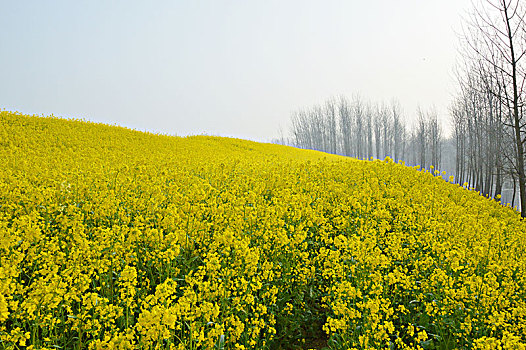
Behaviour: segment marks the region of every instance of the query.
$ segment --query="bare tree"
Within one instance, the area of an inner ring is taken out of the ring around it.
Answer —
[[[327,118],[328,129],[329,135],[329,153],[336,154],[337,152],[337,132],[336,101],[333,99],[331,99],[326,102],[325,107],[325,111]]]
[[[344,96],[340,96],[338,103],[338,117],[340,129],[340,133],[342,141],[343,153],[346,156],[351,156],[351,135],[352,129],[351,112],[349,102]]]
[[[374,125],[375,151],[376,149],[376,158],[379,159],[381,158],[383,154],[381,152],[381,134],[382,130],[381,117],[381,111],[378,105],[375,106],[373,121]]]
[[[393,138],[392,156],[395,161],[400,160],[404,158],[405,144],[405,129],[404,125],[402,121],[401,108],[399,102],[394,100],[391,102],[392,122],[392,130]]]
[[[424,168],[426,167],[426,154],[428,151],[428,135],[426,118],[423,111],[419,107],[417,111],[417,125],[416,132],[415,136],[418,149],[418,161],[421,167]]]
[[[367,158],[369,158],[373,157],[373,142],[374,144],[373,135],[373,110],[370,104],[367,104],[364,109],[364,121],[366,132],[365,131],[366,143],[366,154]]]
[[[387,105],[383,104],[381,110],[381,122],[383,130],[382,137],[382,144],[384,156],[392,156],[392,148],[391,150],[392,142],[392,116]]]
[[[355,144],[355,156],[358,158],[363,158],[365,154],[364,150],[366,145],[365,140],[365,129],[366,129],[364,117],[364,105],[362,101],[358,96],[354,96],[352,103],[352,112],[353,118],[355,122],[355,134],[354,138]]]
[[[466,162],[466,137],[467,133],[466,126],[466,114],[463,105],[464,101],[460,98],[458,98],[451,107],[451,111],[450,112],[453,118],[453,135],[455,142],[455,148],[456,152],[455,157],[455,173],[458,183],[462,184],[465,182]]]
[[[518,178],[521,213],[522,217],[526,217],[526,184],[524,150],[526,140],[524,136],[526,124],[523,117],[523,109],[525,97],[526,68],[524,64],[526,52],[526,7],[523,0],[487,0],[479,6],[475,6],[464,37],[468,48],[467,55],[469,59],[482,61],[487,68],[486,72],[491,74],[493,81],[490,87],[491,95],[498,99],[504,108],[504,124],[511,128],[513,136],[513,167]]]
[[[427,129],[429,140],[429,146],[431,155],[431,163],[436,169],[440,168],[441,163],[442,131],[440,125],[438,121],[438,116],[435,108],[432,108],[428,114],[427,119]]]

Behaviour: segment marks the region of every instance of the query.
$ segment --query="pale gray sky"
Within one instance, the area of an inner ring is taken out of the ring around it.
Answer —
[[[434,104],[441,117],[447,118],[447,108],[455,87],[453,71],[458,43],[455,31],[460,31],[461,17],[471,5],[470,0],[338,0],[240,0],[132,1],[128,0],[82,1],[5,1],[0,3],[0,108],[27,113],[74,117],[150,131],[181,135],[204,133],[266,141],[276,136],[279,125],[287,129],[291,112],[323,101],[332,96],[358,94],[371,101],[399,100],[408,118],[413,118],[418,104],[425,109]]]

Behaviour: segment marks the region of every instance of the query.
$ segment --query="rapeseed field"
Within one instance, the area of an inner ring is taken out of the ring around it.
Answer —
[[[118,127],[49,117],[34,117],[4,111],[0,113],[0,349],[305,349],[309,348],[348,349],[526,349],[526,224],[514,210],[460,186],[444,181],[438,173],[407,167],[389,160],[363,161],[288,147],[227,138],[200,136],[181,138],[140,132]]]

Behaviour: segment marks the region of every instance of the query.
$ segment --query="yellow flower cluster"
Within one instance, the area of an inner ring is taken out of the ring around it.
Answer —
[[[32,117],[0,111],[0,349],[191,349],[251,349],[306,348],[323,342],[329,349],[442,349],[461,348],[484,349],[526,349],[526,224],[515,211],[431,173],[386,161],[363,161],[276,145],[204,136],[182,138],[144,133],[123,128],[50,117]]]

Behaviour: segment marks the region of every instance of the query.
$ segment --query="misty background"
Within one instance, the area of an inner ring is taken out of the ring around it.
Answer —
[[[81,118],[143,130],[177,135],[202,134],[239,137],[259,141],[268,141],[276,137],[279,128],[288,129],[291,113],[299,108],[322,102],[333,96],[358,94],[374,101],[398,100],[407,118],[415,119],[418,105],[426,108],[434,105],[444,127],[448,130],[447,111],[454,85],[453,69],[456,59],[457,32],[461,27],[461,15],[470,4],[470,0],[424,1],[349,1],[345,0],[307,1],[231,1],[59,1],[4,1],[0,6],[0,39],[2,54],[0,58],[0,108],[26,113]]]

